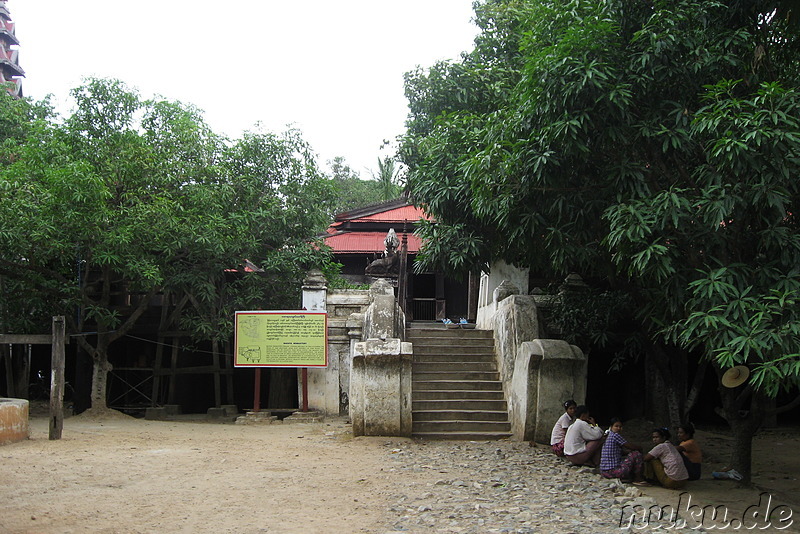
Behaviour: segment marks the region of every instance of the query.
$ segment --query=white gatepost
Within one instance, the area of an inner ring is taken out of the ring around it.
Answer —
[[[329,353],[328,368],[307,368],[307,383],[308,407],[310,411],[317,411],[327,414],[339,415],[339,387],[338,380],[339,376],[338,359],[330,357],[331,353],[330,346],[326,347]],[[302,308],[307,311],[327,311],[327,291],[326,280],[322,272],[318,270],[310,270],[304,280],[302,288]],[[298,397],[302,404],[302,367],[298,371]]]

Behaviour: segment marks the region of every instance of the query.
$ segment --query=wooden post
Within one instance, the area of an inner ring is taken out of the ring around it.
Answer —
[[[50,406],[50,413],[49,440],[61,439],[64,419],[63,408],[64,380],[65,350],[65,318],[62,316],[54,316],[52,320],[52,344],[51,367]]]
[[[176,394],[176,373],[179,351],[179,337],[173,337],[170,371],[167,401],[168,404],[175,404]]]
[[[408,238],[404,223],[404,228],[401,241],[399,270],[398,283],[398,304],[405,315],[407,320],[409,315],[407,308],[408,282],[407,263],[408,249],[407,244]],[[404,334],[402,339],[405,339]]]
[[[216,340],[212,340],[212,362],[214,377],[213,375],[215,400],[215,407],[219,408],[222,404],[221,395],[221,370],[219,352],[219,342]]]
[[[308,412],[308,369],[304,367],[301,369],[302,391],[302,412]]]
[[[480,278],[480,271],[470,271],[468,281],[468,316],[467,318],[469,322],[476,322],[478,305]]]
[[[13,371],[12,362],[13,354],[12,349],[12,345],[3,344],[0,348],[0,355],[4,362],[6,374],[6,387],[7,397],[16,398],[14,397],[24,398],[16,392],[15,375]]]
[[[258,413],[260,410],[260,396],[261,374],[261,368],[256,366],[255,371],[254,395],[253,412]]]
[[[233,362],[232,351],[230,344],[227,340],[224,344],[225,358],[222,362],[227,362],[226,373],[226,391],[227,401],[226,403],[231,405],[235,404],[234,387],[232,367]]]

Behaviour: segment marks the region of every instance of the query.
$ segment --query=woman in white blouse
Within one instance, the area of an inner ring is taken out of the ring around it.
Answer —
[[[576,465],[587,465],[593,467],[599,466],[604,438],[604,432],[595,422],[585,404],[577,407],[575,412],[576,420],[568,429],[564,441],[564,453],[566,458]]]

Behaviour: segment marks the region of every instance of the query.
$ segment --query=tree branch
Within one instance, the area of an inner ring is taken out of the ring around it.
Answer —
[[[683,412],[684,423],[688,419],[688,416],[695,404],[702,386],[708,365],[708,360],[703,360],[697,368],[691,388],[687,397]]]
[[[782,406],[776,408],[772,410],[769,410],[765,413],[768,415],[775,415],[787,412],[795,408],[800,405],[800,394],[798,394],[793,400],[786,404]]]
[[[140,299],[135,309],[128,317],[123,324],[118,327],[114,332],[109,333],[109,344],[114,341],[126,335],[128,331],[130,331],[140,317],[148,307],[152,299],[162,288],[159,284],[150,289],[146,295]]]

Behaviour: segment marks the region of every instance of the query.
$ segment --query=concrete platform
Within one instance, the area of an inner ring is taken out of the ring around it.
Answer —
[[[318,411],[309,411],[305,412],[297,411],[283,419],[283,423],[309,423],[324,422],[325,418],[324,414]]]
[[[236,418],[236,424],[271,424],[279,422],[278,417],[274,415],[269,411],[261,411],[257,412],[249,411],[244,415]]]

